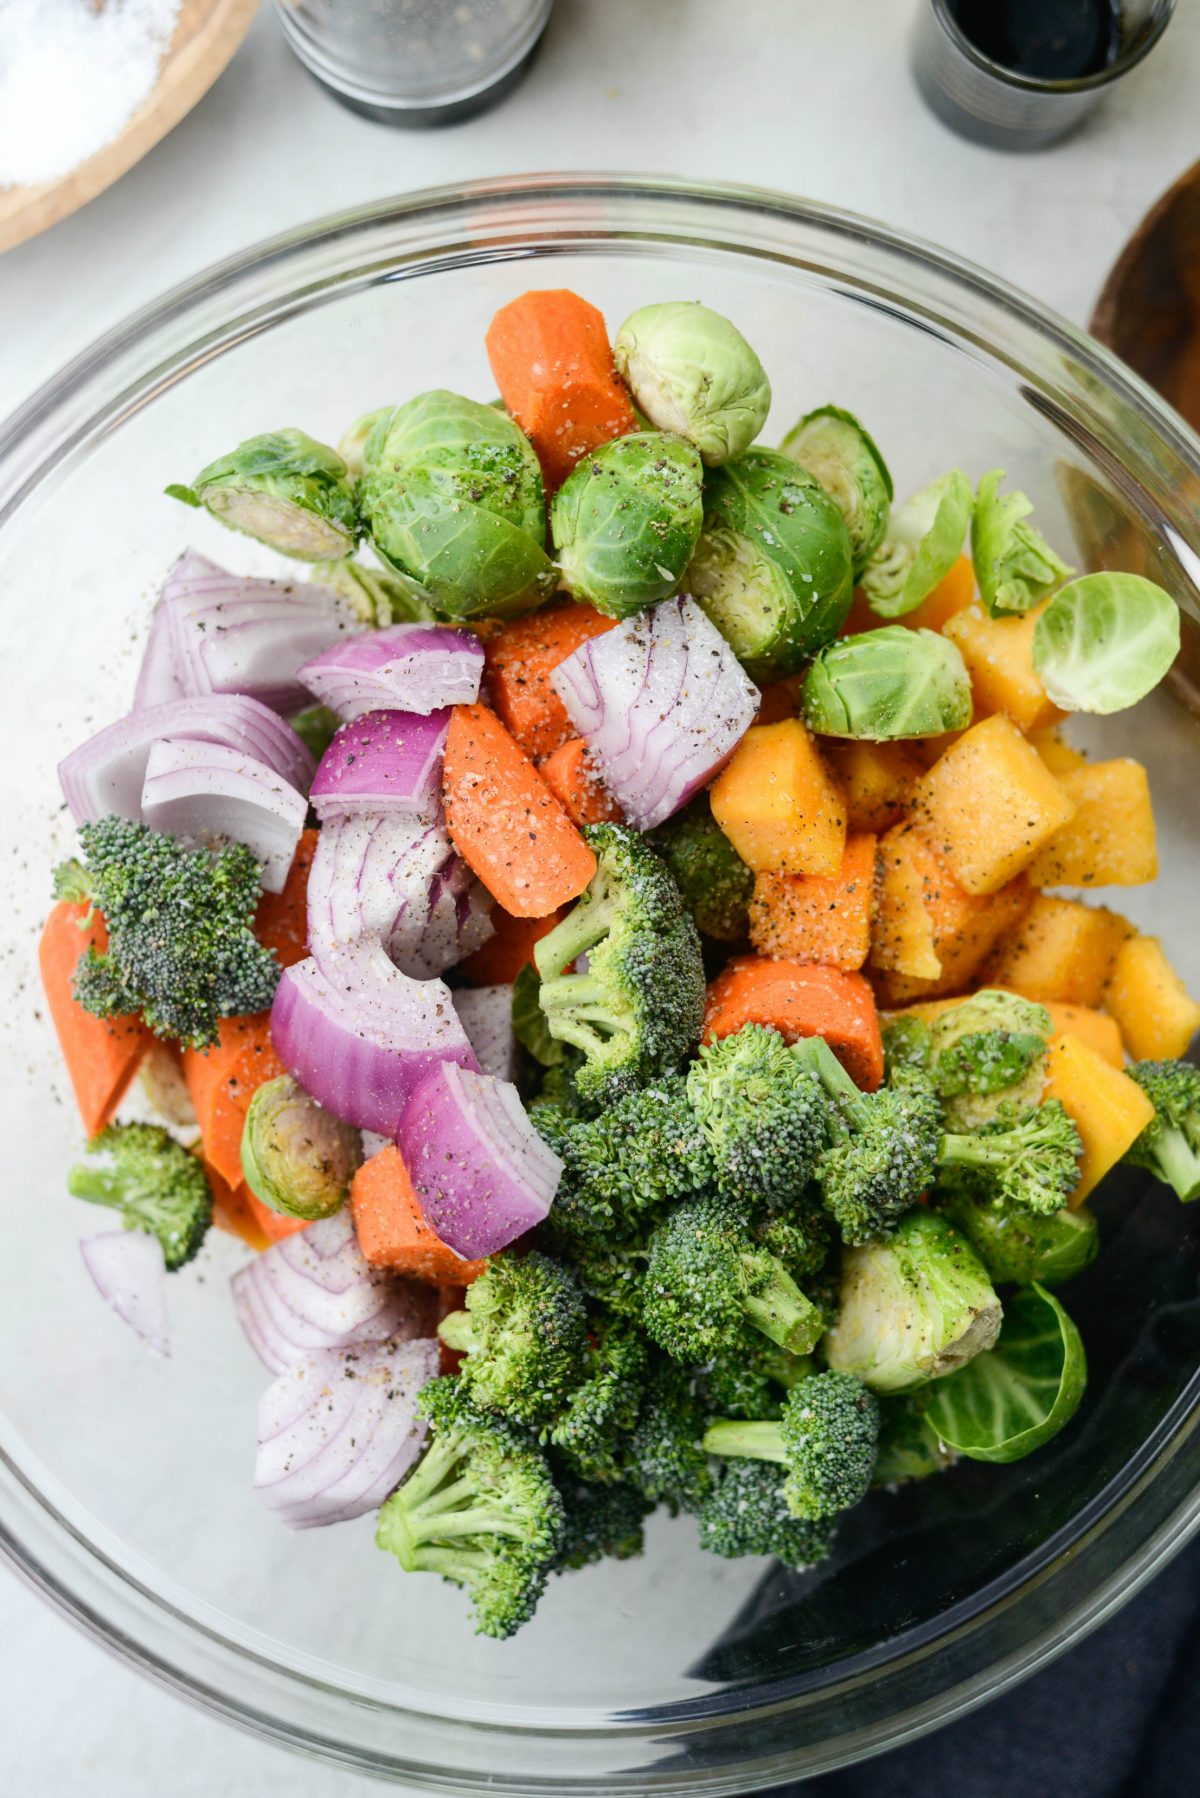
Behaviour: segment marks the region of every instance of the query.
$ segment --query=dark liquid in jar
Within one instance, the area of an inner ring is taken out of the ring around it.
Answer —
[[[1098,73],[1115,62],[1119,49],[1120,9],[1109,0],[949,0],[949,11],[965,37],[987,58],[1011,71],[1039,80],[1071,80]]]

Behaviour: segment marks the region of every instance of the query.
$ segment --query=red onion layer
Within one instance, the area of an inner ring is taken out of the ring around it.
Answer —
[[[471,633],[414,623],[393,625],[334,645],[299,669],[300,678],[319,701],[349,721],[367,712],[391,709],[424,714],[459,703],[472,703],[478,695],[485,660],[481,642]]]
[[[264,763],[223,745],[193,740],[160,739],[150,748],[142,794],[141,817],[152,830],[209,846],[225,840],[246,844],[261,864],[262,887],[269,892],[282,891],[308,814],[305,797]]]
[[[86,1267],[99,1293],[123,1321],[147,1342],[151,1349],[164,1358],[170,1355],[167,1321],[165,1260],[160,1242],[145,1231],[124,1229],[90,1236],[82,1240],[79,1247]]]
[[[453,995],[456,1011],[484,1074],[506,1082],[513,1081],[517,1065],[517,1044],[512,1021],[512,985],[492,985],[483,987],[458,989]]]
[[[310,791],[310,801],[321,820],[360,813],[400,813],[430,820],[440,808],[441,767],[450,716],[448,708],[423,715],[390,710],[368,712],[339,728],[319,764]]]

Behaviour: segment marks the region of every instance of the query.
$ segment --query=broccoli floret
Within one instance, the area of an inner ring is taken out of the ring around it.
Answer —
[[[583,832],[599,860],[596,876],[566,918],[538,942],[534,956],[542,981],[540,1001],[553,1036],[581,1050],[585,1058],[574,1079],[582,1097],[607,1102],[676,1067],[699,1038],[705,999],[705,983],[698,934],[667,869],[637,832],[615,825],[596,825]],[[587,955],[586,971],[567,972],[577,958]]]
[[[818,1081],[801,1065],[777,1031],[750,1023],[737,1032],[703,1046],[688,1072],[686,1092],[715,1158],[718,1189],[748,1204],[773,1209],[785,1208],[808,1182],[827,1137],[829,1107]]]
[[[647,1347],[639,1332],[626,1320],[614,1317],[597,1326],[594,1341],[589,1345],[583,1379],[571,1394],[564,1408],[542,1435],[578,1477],[590,1481],[611,1481],[620,1479],[629,1460],[629,1440],[637,1419],[648,1364]]]
[[[611,1242],[635,1232],[648,1214],[711,1185],[713,1165],[702,1130],[688,1102],[686,1081],[679,1074],[661,1076],[646,1088],[626,1095],[593,1120],[570,1120],[554,1108],[541,1108],[534,1114],[535,1125],[565,1163],[554,1203],[555,1226],[568,1238]]]
[[[885,1060],[885,1078],[890,1082],[898,1070],[927,1070],[932,1054],[932,1034],[928,1024],[918,1017],[899,1015],[885,1021],[881,1030]]]
[[[657,1358],[650,1367],[638,1419],[630,1440],[629,1466],[626,1477],[652,1504],[665,1503],[674,1515],[680,1510],[695,1512],[711,1486],[710,1464],[702,1443],[706,1416],[699,1402],[690,1372],[663,1358]]]
[[[470,1403],[459,1380],[441,1377],[427,1384],[418,1402],[430,1425],[430,1441],[419,1461],[379,1513],[376,1543],[394,1555],[406,1572],[433,1572],[470,1590],[479,1633],[502,1639],[513,1635],[532,1615],[565,1542],[565,1512],[544,1454],[506,1420],[479,1411]]]
[[[460,1371],[463,1385],[476,1405],[488,1411],[500,1411],[517,1423],[531,1426],[545,1423],[559,1411],[583,1376],[587,1323],[583,1293],[570,1269],[536,1250],[522,1256],[499,1255],[467,1289],[466,1309],[450,1313],[438,1326],[443,1343],[466,1356]]]
[[[832,1241],[831,1223],[821,1208],[820,1190],[813,1187],[796,1199],[789,1211],[772,1214],[755,1222],[752,1231],[755,1243],[783,1262],[797,1282],[807,1282],[826,1265]]]
[[[1135,1063],[1127,1071],[1155,1106],[1156,1118],[1143,1130],[1124,1159],[1151,1172],[1156,1178],[1172,1187],[1180,1199],[1188,1203],[1200,1197],[1200,1069],[1185,1061],[1146,1061]]]
[[[814,1370],[810,1357],[793,1355],[768,1340],[761,1333],[747,1326],[733,1342],[723,1348],[698,1372],[697,1385],[704,1405],[709,1414],[750,1419],[776,1417],[786,1391]]]
[[[946,1134],[941,1138],[937,1161],[942,1178],[952,1183],[959,1181],[973,1194],[1031,1214],[1048,1216],[1062,1209],[1077,1185],[1082,1144],[1075,1124],[1059,1100],[1050,1100],[1020,1113],[1004,1108],[998,1118],[972,1134]]]
[[[576,1052],[569,1052],[564,1062],[548,1067],[538,1067],[528,1082],[524,1093],[526,1105],[541,1129],[541,1122],[536,1114],[546,1108],[556,1112],[564,1119],[573,1119],[591,1115],[592,1109],[582,1098],[575,1083],[575,1073],[583,1058]]]
[[[580,1479],[556,1462],[553,1469],[565,1509],[565,1534],[553,1571],[560,1572],[579,1569],[607,1558],[624,1560],[639,1557],[644,1551],[644,1519],[655,1507],[636,1487],[622,1480],[596,1484]]]
[[[814,1520],[830,1517],[858,1503],[869,1488],[876,1459],[879,1429],[879,1405],[863,1383],[849,1374],[827,1371],[800,1381],[788,1394],[778,1422],[721,1420],[711,1424],[704,1437],[704,1447],[715,1456],[739,1456],[779,1463],[787,1469],[782,1494],[793,1517]]]
[[[650,1236],[642,1297],[643,1324],[650,1337],[673,1358],[694,1364],[703,1362],[739,1336],[747,1322],[793,1353],[807,1354],[823,1332],[821,1315],[802,1293],[781,1261],[755,1244],[744,1212],[732,1201],[714,1194],[678,1206]]]
[[[89,1153],[111,1157],[109,1165],[77,1164],[68,1175],[68,1189],[74,1197],[117,1209],[127,1229],[140,1229],[154,1235],[161,1244],[167,1269],[173,1271],[191,1260],[199,1250],[212,1219],[212,1193],[202,1162],[163,1128],[143,1123],[110,1125],[88,1143]]]
[[[269,1009],[281,972],[273,954],[256,940],[252,927],[260,892],[259,867],[247,846],[231,843],[212,855],[206,849],[188,850],[177,840],[125,819],[112,816],[80,827],[87,875],[76,862],[59,871],[57,885],[79,889],[102,913],[108,930],[108,950],[87,949],[75,973],[74,995],[85,1010],[103,1018],[140,1012],[151,1031],[201,1050],[216,1042],[219,1019]]]
[[[794,1569],[807,1568],[821,1561],[828,1553],[833,1531],[832,1521],[797,1518],[789,1509],[785,1498],[786,1474],[778,1467],[766,1461],[732,1457],[721,1461],[710,1491],[697,1512],[701,1548],[730,1559],[746,1555],[772,1555]]]
[[[741,941],[747,934],[749,908],[755,878],[713,817],[707,792],[700,794],[670,820],[650,834],[649,840],[667,865],[701,934],[725,943]]]

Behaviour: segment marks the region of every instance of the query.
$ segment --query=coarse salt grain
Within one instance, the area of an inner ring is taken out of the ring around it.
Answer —
[[[175,30],[181,0],[0,0],[0,187],[31,185],[64,176],[119,135],[154,85]]]

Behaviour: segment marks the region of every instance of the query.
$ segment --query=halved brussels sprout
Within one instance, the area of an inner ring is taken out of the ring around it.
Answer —
[[[777,451],[754,449],[706,477],[705,518],[696,552],[685,580],[690,591],[756,681],[789,675],[836,635],[848,613],[853,594],[852,554],[848,532],[838,506],[813,477]]]
[[[929,1072],[942,1101],[946,1128],[958,1132],[976,1132],[1012,1106],[1022,1110],[1040,1103],[1044,1095],[1047,1046],[1052,1030],[1050,1015],[1042,1005],[1005,990],[984,988],[938,1016],[930,1028]]]
[[[288,1074],[260,1085],[252,1097],[243,1126],[241,1153],[243,1172],[252,1193],[275,1212],[311,1221],[328,1216],[339,1209],[348,1196],[350,1182],[363,1157],[360,1132],[320,1107]]]
[[[960,556],[972,514],[973,492],[965,473],[955,469],[916,494],[891,515],[884,538],[862,572],[860,583],[872,609],[881,617],[900,618],[915,609],[951,569]]]
[[[706,464],[716,466],[737,457],[753,442],[766,420],[771,404],[771,387],[759,358],[730,320],[695,301],[678,301],[649,305],[633,313],[620,328],[614,342],[614,358],[640,412],[658,429],[679,434],[694,444]]]
[[[967,727],[973,714],[970,678],[958,647],[936,632],[895,625],[847,637],[821,650],[810,667],[801,692],[801,707],[808,726],[818,734],[877,741],[933,736]]]
[[[253,437],[202,470],[190,486],[168,485],[167,494],[195,507],[203,507],[224,524],[299,560],[322,561],[344,557],[356,547],[360,526],[347,466],[337,452],[293,428]]]
[[[1144,577],[1118,572],[1098,572],[1074,580],[1057,592],[1034,626],[1032,661],[1052,702],[1066,710],[1107,715],[1137,703],[1163,679],[1180,651],[1181,633],[1179,609],[1166,591]]]
[[[678,436],[649,431],[615,439],[580,461],[551,502],[550,525],[562,581],[572,595],[614,618],[624,618],[676,592],[695,550],[703,518],[703,465],[695,448]]]
[[[1029,611],[1074,571],[1058,557],[1042,536],[1024,520],[1033,512],[1032,504],[1023,492],[1000,494],[998,490],[1005,471],[991,470],[981,478],[976,493],[971,522],[971,550],[976,579],[984,605],[993,617]]]
[[[383,627],[393,623],[427,621],[435,617],[430,597],[418,583],[396,572],[373,567],[354,559],[343,560],[315,565],[311,571],[314,581],[331,588],[350,602],[359,618],[370,627]]]
[[[856,580],[885,537],[893,491],[892,477],[874,441],[852,413],[833,406],[824,406],[805,415],[781,443],[781,451],[814,476],[837,503],[846,522],[851,541],[854,573]]]
[[[338,450],[352,478],[360,480],[365,471],[366,459],[366,447],[373,431],[377,429],[380,420],[390,418],[396,409],[393,405],[376,409],[364,415],[343,435],[338,445]]]
[[[1035,1281],[1049,1288],[1060,1285],[1090,1265],[1099,1251],[1099,1231],[1095,1216],[1085,1205],[1040,1216],[973,1199],[968,1193],[954,1192],[939,1195],[938,1205],[970,1242],[995,1282],[1025,1285]]]

